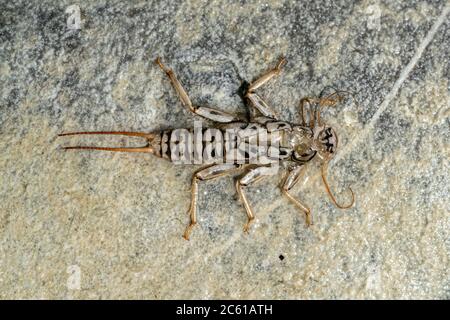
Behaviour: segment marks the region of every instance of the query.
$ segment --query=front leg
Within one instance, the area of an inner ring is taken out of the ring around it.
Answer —
[[[193,113],[202,117],[216,122],[223,123],[227,123],[239,120],[236,116],[216,109],[205,107],[194,106],[191,101],[187,93],[173,71],[169,68],[164,65],[158,56],[155,61],[155,62],[166,74],[169,78],[173,87],[176,91],[179,96],[182,103],[187,109]]]
[[[259,95],[254,92],[266,83],[271,79],[276,76],[280,74],[282,68],[286,63],[286,59],[282,57],[274,68],[264,74],[250,85],[246,94],[245,97],[249,99],[251,106],[261,113],[264,116],[269,117],[273,119],[277,119],[275,113],[272,109]],[[251,115],[254,116],[253,112],[250,112]]]
[[[311,213],[309,208],[300,201],[294,198],[289,192],[295,185],[300,179],[303,176],[306,166],[302,165],[303,166],[297,166],[289,172],[283,184],[282,189],[283,194],[305,213],[307,226],[310,226],[312,224],[311,217]]]
[[[186,229],[183,236],[187,240],[189,240],[190,234],[193,228],[197,222],[196,209],[197,211],[198,189],[198,182],[213,179],[231,173],[236,170],[242,166],[235,164],[219,164],[202,168],[193,174],[191,188],[191,200],[190,207],[188,212],[190,217],[190,223]]]
[[[244,232],[248,232],[250,223],[254,220],[255,216],[253,211],[244,192],[243,188],[249,185],[258,181],[264,177],[267,176],[276,174],[278,167],[266,166],[261,167],[257,167],[248,171],[244,176],[236,181],[236,189],[240,198],[242,201],[247,214],[248,220],[244,227]]]

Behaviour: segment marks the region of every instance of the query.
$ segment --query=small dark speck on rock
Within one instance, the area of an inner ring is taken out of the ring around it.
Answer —
[[[279,255],[280,262],[281,260],[282,262],[285,258],[284,255]]]

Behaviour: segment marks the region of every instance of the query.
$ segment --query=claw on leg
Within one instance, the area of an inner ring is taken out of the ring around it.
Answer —
[[[308,209],[305,213],[306,222],[306,226],[309,227],[313,224],[312,222],[310,209],[308,207]]]
[[[252,217],[248,217],[248,221],[247,222],[244,226],[244,232],[248,234],[249,232],[251,222],[254,220],[254,216]]]
[[[166,73],[172,72],[171,71],[171,69],[167,68],[162,62],[161,58],[159,56],[153,61]]]
[[[280,57],[279,61],[275,68],[278,72],[281,72],[281,69],[285,66],[287,62],[286,58],[282,56],[283,57]]]
[[[188,226],[187,226],[183,235],[183,237],[185,240],[189,240],[190,239],[190,235],[194,226],[195,226],[196,222],[192,222],[192,220]]]

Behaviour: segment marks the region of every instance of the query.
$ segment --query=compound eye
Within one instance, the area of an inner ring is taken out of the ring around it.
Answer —
[[[320,134],[319,139],[325,151],[329,153],[334,153],[337,147],[337,137],[334,131],[331,127],[326,127]]]

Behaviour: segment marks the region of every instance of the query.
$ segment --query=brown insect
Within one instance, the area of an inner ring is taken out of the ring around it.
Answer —
[[[248,119],[241,119],[235,115],[211,108],[193,105],[188,95],[172,70],[166,67],[159,57],[154,61],[167,75],[185,107],[193,113],[206,119],[213,121],[215,125],[196,132],[195,128],[166,130],[148,133],[140,132],[112,132],[108,131],[63,133],[59,136],[95,134],[133,136],[145,138],[147,144],[141,147],[111,147],[81,146],[65,147],[66,150],[73,149],[116,151],[123,152],[146,152],[173,162],[192,163],[194,159],[208,165],[193,173],[191,189],[190,222],[184,233],[184,238],[188,240],[191,232],[197,221],[196,211],[199,181],[209,180],[239,171],[245,172],[236,180],[236,189],[247,213],[247,222],[244,227],[244,231],[248,231],[249,227],[255,216],[244,191],[246,187],[266,176],[277,173],[279,163],[288,164],[288,172],[280,190],[305,214],[307,226],[312,224],[310,208],[289,193],[303,175],[307,163],[317,156],[322,162],[321,170],[323,183],[332,201],[338,208],[345,209],[354,205],[354,194],[351,188],[352,202],[347,205],[339,204],[331,191],[326,179],[327,165],[336,152],[338,144],[338,138],[334,129],[324,123],[320,116],[322,108],[334,106],[342,101],[345,91],[337,91],[327,96],[307,97],[300,100],[301,124],[296,124],[278,120],[274,112],[262,98],[256,93],[257,89],[279,74],[286,61],[283,57],[277,65],[249,85],[245,95],[249,111]],[[307,106],[309,112],[304,112]]]

